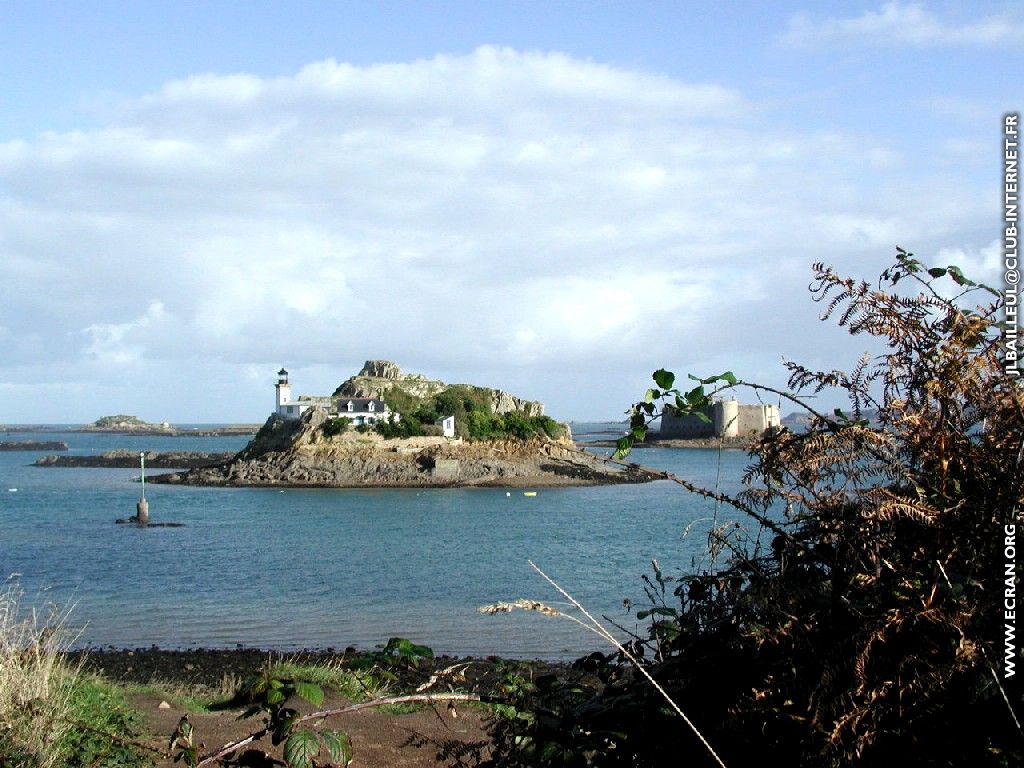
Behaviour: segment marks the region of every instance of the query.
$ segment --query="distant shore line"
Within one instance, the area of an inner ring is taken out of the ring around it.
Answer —
[[[165,429],[157,427],[147,428],[100,428],[85,426],[38,425],[0,425],[0,434],[15,433],[97,434],[131,436],[202,437],[237,436],[254,435],[259,429],[261,425],[251,424],[228,425],[213,427],[194,427],[188,428],[172,427]]]
[[[741,450],[748,450],[753,444],[755,438],[743,437],[674,438],[661,438],[654,435],[649,435],[644,441],[633,443],[633,449],[654,448],[678,448],[715,449],[719,448]],[[595,440],[578,442],[577,445],[582,448],[607,447],[613,448],[617,447],[617,440]]]

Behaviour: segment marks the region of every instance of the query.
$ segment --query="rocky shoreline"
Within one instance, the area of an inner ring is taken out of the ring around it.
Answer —
[[[155,647],[145,648],[120,648],[106,647],[68,651],[67,656],[75,663],[81,662],[87,670],[119,683],[147,684],[154,680],[187,685],[218,686],[226,675],[242,679],[258,673],[269,661],[285,659],[300,659],[302,663],[312,665],[334,665],[373,655],[371,651],[364,651],[351,647],[343,649],[327,648],[285,652],[255,648],[174,650]],[[460,662],[473,667],[469,672],[475,683],[492,678],[495,684],[501,680],[501,659],[495,655],[483,658],[443,656],[422,658],[417,669],[393,668],[397,674],[406,673],[417,682],[421,682],[435,670]],[[549,661],[532,661],[532,665],[553,672],[567,670],[570,666],[567,662]]]
[[[249,445],[229,461],[220,465],[151,477],[153,483],[212,486],[350,487],[354,488],[505,487],[519,488],[641,483],[657,479],[662,475],[636,465],[619,466],[577,449],[572,442],[537,438],[528,440],[511,439],[473,442],[440,438],[412,438],[404,440],[383,440],[378,434],[350,434],[328,439],[320,429],[327,417],[321,409],[311,409],[298,421],[272,416]]]
[[[0,441],[0,451],[8,452],[13,451],[68,451],[69,447],[66,442],[58,441],[42,441],[29,440],[25,441]]]
[[[32,466],[43,467],[106,468],[138,468],[140,464],[140,452],[118,449],[98,455],[68,456],[47,455],[38,458]],[[163,452],[149,451],[144,454],[147,467],[162,469],[188,469],[206,467],[227,462],[236,454],[230,453],[210,453],[186,451],[172,452]]]

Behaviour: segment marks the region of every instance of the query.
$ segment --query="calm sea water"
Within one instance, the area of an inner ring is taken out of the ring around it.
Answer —
[[[132,516],[139,493],[138,470],[34,468],[36,453],[0,452],[0,578],[17,573],[28,603],[72,605],[72,623],[82,628],[78,645],[171,648],[247,646],[278,649],[372,647],[397,634],[428,645],[440,653],[565,658],[603,648],[600,640],[569,621],[518,612],[487,617],[476,610],[480,605],[527,596],[562,608],[566,603],[526,563],[531,558],[591,610],[632,628],[637,622],[623,607],[624,597],[643,604],[641,578],[654,557],[671,573],[702,557],[713,505],[666,481],[643,485],[540,490],[535,498],[499,489],[395,490],[302,490],[194,488],[146,485],[152,520],[183,522],[185,527],[140,529],[113,524],[116,518]],[[723,489],[736,489],[747,458],[741,451],[645,449],[634,452],[634,460],[712,487],[720,475]],[[4,433],[0,439],[64,440],[74,455],[114,449],[227,451],[242,448],[247,438],[181,438],[65,433]],[[575,424],[574,433],[580,440],[617,426]]]

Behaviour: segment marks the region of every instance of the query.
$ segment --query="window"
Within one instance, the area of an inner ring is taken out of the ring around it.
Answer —
[[[375,409],[375,405],[374,401],[370,400],[368,404],[368,410],[372,413]]]
[[[354,410],[354,406],[353,402],[349,401],[347,404],[347,408],[348,412],[353,412]]]

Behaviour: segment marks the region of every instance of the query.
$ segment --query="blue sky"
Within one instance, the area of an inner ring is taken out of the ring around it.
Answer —
[[[248,3],[0,3],[0,414],[0,422],[79,422],[117,411],[170,421],[262,421],[269,409],[275,370],[285,364],[299,392],[325,393],[370,357],[385,357],[434,377],[496,385],[544,402],[559,419],[614,417],[637,395],[656,366],[703,374],[730,368],[743,377],[781,385],[784,357],[828,368],[850,366],[865,345],[819,323],[806,293],[810,263],[822,259],[867,277],[883,268],[899,243],[931,261],[960,263],[986,280],[998,280],[998,132],[1002,112],[1018,109],[1024,15],[1013,3]]]

